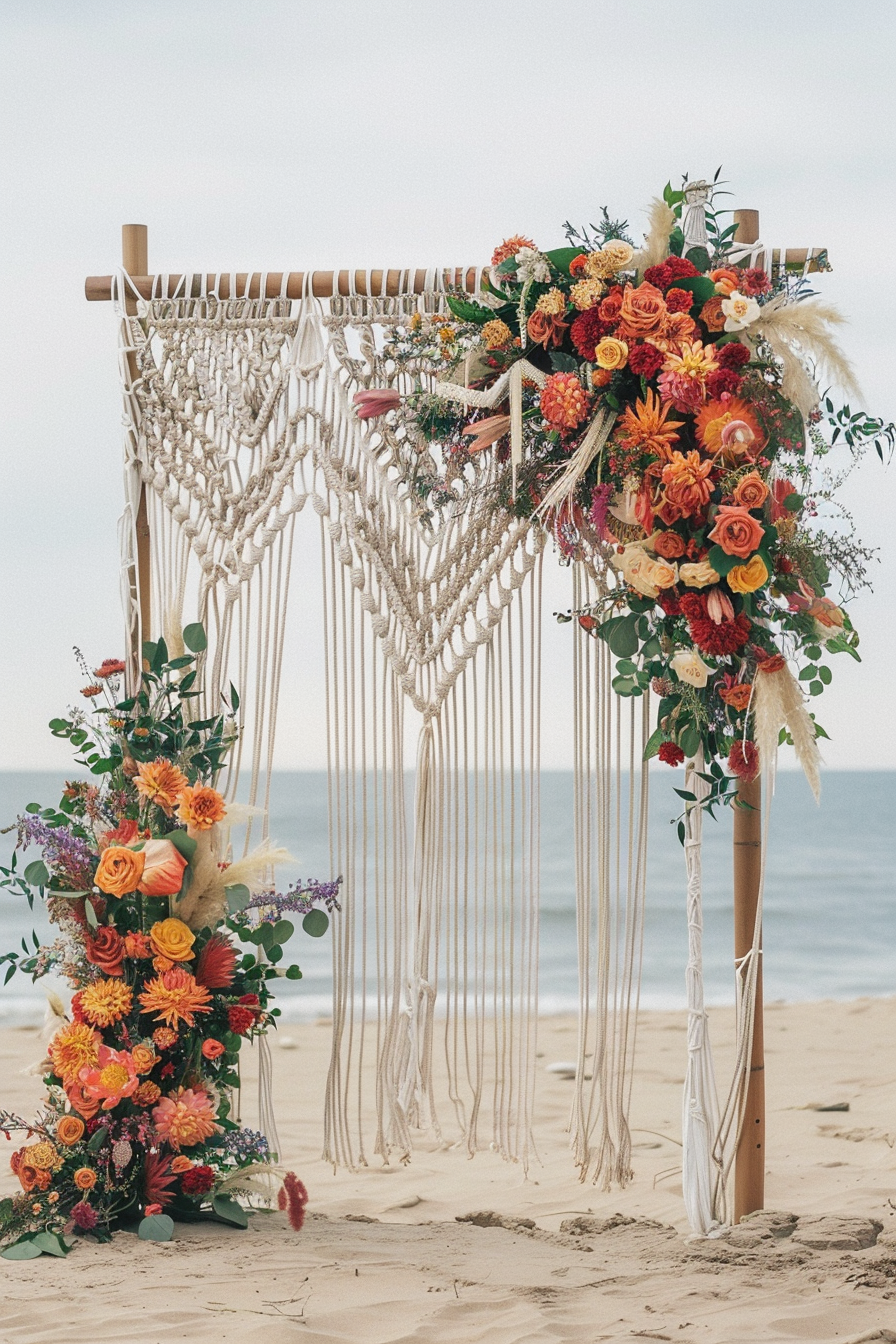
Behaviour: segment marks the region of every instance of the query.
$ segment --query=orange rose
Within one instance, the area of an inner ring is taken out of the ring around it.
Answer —
[[[713,529],[708,535],[710,540],[715,541],[727,555],[737,556],[746,559],[755,552],[763,539],[764,533],[760,522],[750,514],[748,510],[739,506],[721,505],[717,512]]]
[[[192,1160],[184,1154],[179,1154],[173,1158],[171,1165],[171,1172],[176,1175],[182,1174],[192,1168],[193,1164]]]
[[[561,345],[569,324],[562,321],[560,317],[536,310],[530,317],[527,324],[527,332],[530,339],[536,344],[541,344],[546,351],[549,344],[557,347]]]
[[[84,1191],[89,1191],[95,1186],[97,1178],[95,1171],[89,1168],[83,1167],[75,1171],[73,1179],[77,1188]]]
[[[211,1060],[218,1058],[224,1053],[225,1049],[224,1045],[218,1040],[214,1038],[209,1038],[204,1041],[201,1048],[201,1052],[204,1058]]]
[[[145,862],[144,853],[119,846],[110,846],[103,852],[94,879],[95,883],[104,893],[120,898],[125,895],[135,892],[142,876]]]
[[[134,1063],[135,1071],[139,1074],[150,1073],[158,1058],[153,1050],[148,1046],[142,1043],[138,1043],[132,1047],[131,1054]]]
[[[84,1122],[76,1116],[70,1115],[64,1115],[58,1120],[56,1128],[56,1139],[65,1146],[71,1146],[78,1142],[85,1132]]]
[[[659,333],[665,324],[668,314],[662,292],[654,286],[646,282],[636,288],[626,285],[620,309],[620,323],[617,333],[620,337],[642,339]]]
[[[116,929],[108,925],[100,925],[92,935],[85,938],[85,953],[87,961],[101,969],[108,976],[119,976],[123,975],[122,959],[124,952],[124,941]]]
[[[142,852],[145,860],[143,873],[137,889],[142,894],[150,896],[175,895],[180,892],[183,881],[183,873],[188,861],[169,839],[152,839],[145,842]]]
[[[679,534],[672,531],[661,531],[655,538],[653,547],[656,553],[666,559],[673,560],[682,556],[685,552],[685,543]]]
[[[738,287],[739,278],[736,272],[728,268],[722,268],[710,271],[710,278],[715,284],[717,295],[727,297]]]
[[[73,1081],[65,1086],[66,1095],[71,1106],[83,1119],[88,1120],[96,1115],[100,1106],[100,1101],[88,1095],[82,1084],[77,1081]]]
[[[769,495],[769,489],[757,471],[752,471],[739,482],[734,492],[734,499],[737,504],[745,508],[753,510],[760,508]]]

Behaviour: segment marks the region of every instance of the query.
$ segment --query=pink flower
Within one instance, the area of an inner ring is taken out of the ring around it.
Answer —
[[[79,1079],[87,1096],[94,1100],[102,1101],[102,1110],[109,1110],[136,1091],[139,1081],[132,1056],[129,1051],[117,1051],[105,1045],[100,1045],[98,1051],[98,1061],[95,1067],[85,1066],[80,1070]]]
[[[82,1231],[92,1230],[97,1225],[97,1213],[90,1204],[82,1200],[73,1206],[71,1213],[75,1226]]]
[[[215,1113],[210,1096],[202,1089],[187,1089],[179,1088],[174,1094],[164,1097],[154,1109],[153,1116],[157,1137],[166,1142],[175,1150],[196,1145],[218,1132],[220,1127],[215,1123]]]
[[[364,391],[360,391],[354,394],[353,403],[357,418],[361,420],[373,419],[383,415],[399,406],[401,399],[400,394],[394,389],[371,389]]]
[[[472,423],[464,428],[463,435],[471,437],[472,441],[468,446],[468,450],[471,454],[476,453],[494,444],[509,431],[511,422],[508,415],[494,415]]]
[[[713,586],[710,591],[707,598],[707,614],[717,626],[726,621],[732,621],[734,617],[734,609],[728,596],[719,590],[718,586]]]
[[[142,877],[137,885],[137,889],[142,895],[153,896],[175,895],[180,892],[183,881],[183,873],[188,861],[169,839],[150,839],[145,842],[142,852],[146,858]]]

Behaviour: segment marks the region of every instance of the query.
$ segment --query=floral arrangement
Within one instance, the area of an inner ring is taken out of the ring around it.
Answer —
[[[198,718],[197,663],[206,645],[201,625],[184,630],[184,645],[170,653],[164,641],[144,646],[144,669],[136,693],[120,699],[124,662],[108,659],[91,674],[82,694],[94,707],[51,722],[53,734],[70,741],[93,780],[69,782],[57,809],[30,804],[18,820],[18,843],[9,868],[0,869],[0,885],[33,903],[37,892],[59,934],[53,944],[3,954],[7,982],[18,970],[38,979],[54,970],[72,985],[71,1014],[51,995],[57,1025],[45,1064],[46,1101],[34,1122],[0,1111],[0,1131],[29,1137],[10,1159],[23,1193],[0,1202],[0,1232],[7,1259],[66,1254],[79,1235],[108,1240],[116,1227],[135,1223],[142,1239],[169,1240],[175,1219],[212,1219],[245,1228],[249,1214],[238,1196],[269,1198],[283,1176],[263,1134],[240,1127],[233,1110],[241,1047],[277,1025],[270,984],[279,975],[300,979],[298,966],[280,967],[284,945],[295,929],[282,910],[301,911],[306,932],[320,937],[337,902],[339,882],[299,884],[282,896],[267,888],[271,865],[288,856],[267,843],[236,862],[225,848],[225,828],[240,818],[213,785],[237,733],[238,694],[232,689],[223,714]],[[286,1172],[278,1198],[298,1231],[308,1195],[294,1174]],[[43,853],[18,872],[18,853],[36,844]]]
[[[713,188],[688,182],[653,203],[649,232],[640,250],[604,209],[600,225],[566,230],[569,246],[543,253],[531,239],[515,234],[496,248],[480,293],[448,298],[454,321],[417,317],[391,332],[387,351],[396,369],[415,373],[427,356],[440,381],[403,398],[392,388],[365,390],[354,397],[360,419],[387,418],[412,464],[408,473],[426,511],[466,507],[461,485],[479,453],[495,455],[495,490],[477,505],[540,518],[566,559],[583,559],[610,576],[600,603],[566,616],[606,643],[618,659],[613,687],[622,696],[658,695],[658,720],[646,751],[671,765],[702,756],[710,791],[705,806],[731,800],[737,778],[752,778],[781,739],[793,742],[813,786],[817,781],[817,737],[826,735],[805,706],[831,682],[830,654],[860,655],[845,604],[865,584],[871,553],[856,540],[851,524],[826,532],[814,520],[838,509],[837,492],[851,465],[871,443],[882,458],[896,441],[894,426],[834,403],[819,387],[818,377],[830,378],[855,396],[855,377],[830,333],[841,317],[782,265],[773,276],[752,264],[713,204]],[[828,455],[839,446],[849,459],[835,472]]]

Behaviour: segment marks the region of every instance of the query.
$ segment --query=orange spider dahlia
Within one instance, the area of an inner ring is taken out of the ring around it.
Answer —
[[[664,460],[669,460],[673,444],[679,440],[678,431],[685,422],[669,419],[672,409],[671,403],[663,404],[657,394],[648,388],[645,400],[637,399],[634,410],[627,408],[620,421],[621,435],[629,445],[638,446]]]
[[[164,1021],[169,1027],[175,1027],[180,1020],[190,1027],[195,1026],[195,1014],[208,1012],[212,996],[206,988],[198,984],[191,973],[179,967],[164,972],[148,982],[139,999],[143,1013],[156,1013],[155,1021]]]

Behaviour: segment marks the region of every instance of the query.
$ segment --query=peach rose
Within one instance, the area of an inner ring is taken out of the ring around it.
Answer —
[[[744,565],[734,566],[727,575],[727,582],[733,592],[742,593],[751,593],[762,587],[769,577],[766,564],[758,554],[754,554],[750,560]]]
[[[614,239],[606,242],[601,249],[603,256],[607,257],[615,272],[621,270],[628,266],[634,255],[634,250],[631,245],[623,241]]]
[[[760,508],[768,497],[769,493],[768,487],[756,471],[752,471],[739,482],[734,492],[734,499],[737,504],[745,508],[753,510]]]
[[[684,564],[680,566],[679,574],[682,582],[688,587],[700,589],[719,582],[721,576],[717,572],[706,560]]]
[[[125,895],[135,892],[142,877],[145,863],[145,853],[118,846],[109,846],[102,854],[94,879],[95,883],[103,893],[120,898]]]
[[[89,1168],[82,1167],[75,1172],[73,1177],[74,1183],[78,1189],[85,1191],[89,1191],[95,1186],[97,1179],[96,1172]]]
[[[190,1170],[194,1165],[191,1159],[183,1154],[177,1154],[173,1159],[171,1163],[171,1170],[173,1174],[178,1175]]]
[[[596,346],[595,355],[595,361],[601,369],[609,370],[622,369],[627,362],[629,351],[628,345],[623,341],[608,336],[601,339]]]
[[[662,292],[654,286],[646,282],[635,288],[630,285],[626,285],[620,309],[620,323],[618,334],[625,337],[642,339],[659,333],[665,324],[668,314]]]
[[[653,542],[653,550],[659,555],[668,560],[676,560],[685,553],[685,542],[679,534],[673,531],[662,531],[657,534]]]
[[[183,883],[183,873],[188,861],[169,839],[152,839],[145,842],[142,851],[144,858],[144,870],[137,889],[142,895],[153,896],[177,895]]]
[[[170,917],[153,925],[150,931],[150,941],[157,955],[173,962],[184,962],[194,957],[193,947],[195,936],[186,924],[178,918]]]
[[[674,563],[670,564],[662,560],[655,561],[650,572],[650,579],[657,588],[662,590],[674,586],[678,578],[677,567]]]
[[[139,1074],[150,1073],[158,1059],[153,1049],[145,1044],[139,1043],[132,1047],[131,1054],[134,1063],[135,1071]]]

